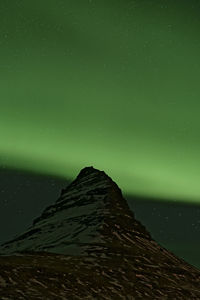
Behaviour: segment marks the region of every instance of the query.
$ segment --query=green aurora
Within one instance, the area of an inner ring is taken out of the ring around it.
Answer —
[[[194,0],[187,1],[165,0],[129,0],[47,0],[37,1],[15,0],[9,1],[1,0],[0,8],[0,163],[5,166],[60,176],[73,179],[81,168],[92,165],[104,171],[113,178],[125,193],[200,203],[200,138],[200,121],[199,117],[200,103],[200,17],[200,1]]]

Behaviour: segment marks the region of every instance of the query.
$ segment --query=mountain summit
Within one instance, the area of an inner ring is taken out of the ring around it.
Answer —
[[[41,215],[41,216],[34,220],[32,225],[26,232],[12,240],[3,244],[0,248],[0,254],[9,254],[22,251],[44,251],[61,254],[74,255],[98,255],[103,256],[106,250],[108,253],[111,248],[132,247],[136,236],[150,240],[151,238],[145,227],[135,220],[133,212],[129,208],[127,203],[123,197],[121,191],[115,182],[103,172],[91,167],[87,167],[82,169],[77,177],[67,188],[63,190],[59,198],[56,203],[46,208]]]
[[[10,241],[0,245],[0,299],[4,300],[13,299],[45,300],[90,299],[117,299],[127,300],[144,299],[186,299],[200,299],[200,271],[161,246],[151,238],[150,234],[146,229],[134,216],[116,183],[103,172],[91,167],[82,169],[76,179],[63,190],[55,203],[46,208],[40,216],[34,220],[32,225],[27,231]]]

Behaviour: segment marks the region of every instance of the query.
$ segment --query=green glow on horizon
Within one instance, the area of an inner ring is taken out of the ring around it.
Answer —
[[[200,167],[200,123],[199,119],[200,101],[199,79],[200,75],[200,22],[198,12],[200,5],[195,0],[187,1],[156,0],[152,1],[102,1],[98,0],[60,1],[19,1],[14,0],[10,3],[2,0],[0,14],[0,122],[0,164],[73,179],[82,167],[91,165],[104,171],[115,180],[124,192],[199,203],[200,197],[199,171]]]

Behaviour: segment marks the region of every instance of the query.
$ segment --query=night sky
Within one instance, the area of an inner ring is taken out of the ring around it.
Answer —
[[[55,201],[61,187],[76,177],[82,167],[92,166],[106,172],[130,198],[138,194],[141,198],[137,201],[129,200],[129,204],[143,222],[147,224],[159,239],[166,237],[166,242],[175,251],[183,253],[200,266],[200,258],[196,257],[200,250],[200,156],[200,122],[199,118],[200,102],[200,0],[166,0],[41,0],[14,0],[10,1],[2,0],[0,4],[0,169],[0,206],[2,217],[1,235],[3,240],[15,233],[13,229],[26,227],[33,214],[37,215],[47,205]],[[25,171],[34,172],[38,175],[31,175]]]

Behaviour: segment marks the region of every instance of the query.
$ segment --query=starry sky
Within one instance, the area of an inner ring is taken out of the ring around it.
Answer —
[[[40,184],[51,184],[50,178],[54,178],[57,191],[66,180],[72,180],[83,167],[92,165],[104,171],[116,181],[125,194],[155,199],[156,207],[173,207],[166,213],[168,218],[175,215],[178,223],[181,218],[178,214],[185,214],[176,207],[184,207],[184,212],[188,212],[187,219],[190,226],[199,232],[199,225],[200,186],[199,181],[200,159],[199,122],[200,96],[199,80],[200,76],[200,1],[196,0],[67,0],[28,0],[1,0],[0,5],[0,163],[2,170],[6,168],[37,173]],[[147,212],[148,201],[140,200],[135,206],[142,204],[141,214]],[[194,247],[200,249],[199,235],[196,235]],[[9,199],[1,191],[2,205]],[[46,181],[41,179],[46,174]],[[191,206],[193,213],[189,213]]]

